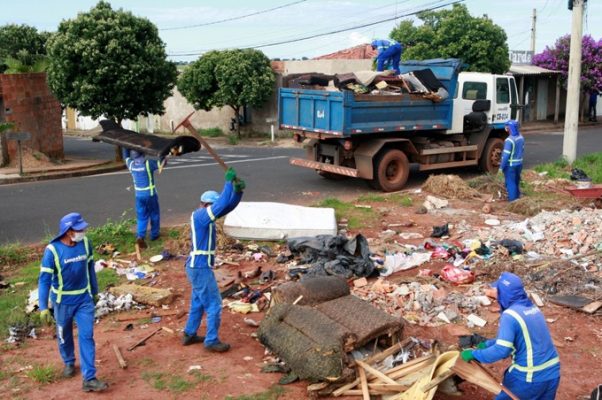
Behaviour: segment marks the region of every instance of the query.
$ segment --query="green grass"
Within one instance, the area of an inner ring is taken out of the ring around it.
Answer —
[[[7,281],[12,285],[19,283],[24,283],[10,289],[6,289],[0,292],[0,337],[4,338],[8,336],[8,329],[10,326],[31,324],[35,325],[39,325],[39,319],[37,315],[28,315],[25,311],[26,302],[30,291],[36,287],[39,271],[39,262],[33,262],[20,268],[18,272]]]
[[[581,169],[591,178],[593,183],[602,183],[602,152],[588,154],[579,158],[573,163],[572,167]],[[552,178],[562,178],[569,179],[571,172],[571,167],[565,159],[561,159],[551,163],[540,164],[534,167],[535,172],[547,172],[547,177]]]
[[[232,134],[228,135],[228,141],[230,145],[236,145],[239,143],[240,139],[237,135],[238,134]]]
[[[133,251],[134,248],[135,236],[132,231],[132,226],[136,223],[135,219],[127,219],[122,217],[120,220],[116,221],[107,220],[105,224],[100,226],[88,228],[86,232],[86,235],[95,247],[103,243],[111,243],[122,253]]]
[[[159,372],[147,372],[142,373],[142,379],[154,388],[158,390],[167,390],[171,392],[178,393],[184,392],[192,389],[201,382],[205,382],[213,380],[212,376],[203,374],[198,371],[194,371],[190,374],[191,380],[178,375]]]
[[[356,199],[360,202],[384,202],[387,200],[384,196],[375,194],[366,194],[361,196]]]
[[[118,275],[113,269],[106,269],[106,268],[101,271],[97,273],[97,280],[99,291],[99,293],[105,291],[108,287],[117,286],[122,282],[123,278]]]
[[[22,246],[18,243],[13,243],[0,246],[0,265],[4,266],[8,266],[25,263],[29,258],[31,250],[26,247]]]
[[[413,204],[413,199],[407,195],[403,196],[399,194],[390,195],[388,199],[392,202],[397,203],[404,207],[411,207]]]
[[[37,364],[39,365],[34,365],[32,369],[27,372],[27,376],[33,380],[38,383],[45,384],[53,382],[57,380],[59,375],[58,370],[52,365],[41,365]]]
[[[150,384],[154,388],[158,390],[163,390],[166,388],[167,384],[165,380],[165,374],[158,372],[143,372],[142,375],[143,380]]]
[[[284,388],[276,385],[267,390],[267,391],[249,395],[244,395],[233,397],[235,396],[226,396],[224,400],[276,400],[285,394]]]
[[[362,208],[357,208],[354,204],[342,201],[335,198],[326,198],[317,205],[318,207],[333,208],[335,211],[336,220],[347,219],[348,227],[350,229],[359,229],[370,223],[374,222],[377,216],[372,209]]]
[[[214,128],[200,129],[198,130],[199,134],[204,137],[219,137],[224,135],[224,133],[221,129],[217,127],[212,127]]]

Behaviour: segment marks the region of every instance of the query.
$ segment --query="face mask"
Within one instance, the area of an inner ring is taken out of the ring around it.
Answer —
[[[74,232],[72,239],[75,242],[79,242],[83,240],[85,236],[85,234],[82,230],[82,232]]]

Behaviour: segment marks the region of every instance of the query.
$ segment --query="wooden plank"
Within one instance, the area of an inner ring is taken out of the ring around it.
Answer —
[[[361,388],[362,392],[363,400],[370,400],[370,397],[368,385],[365,370],[362,368],[358,368],[358,371],[360,379]]]
[[[112,344],[112,347],[119,364],[122,369],[126,369],[127,367],[127,363],[123,357],[117,345],[116,344]]]
[[[474,362],[468,363],[460,359],[459,358],[451,369],[462,378],[469,382],[481,387],[490,392],[497,395],[501,392],[502,386],[500,382],[492,377],[482,369]]]
[[[356,363],[367,372],[377,377],[377,378],[385,383],[390,384],[396,385],[398,383],[397,382],[380,371],[361,361],[357,360],[356,359]]]
[[[530,295],[534,302],[538,307],[542,307],[545,305],[543,301],[539,295],[537,293],[533,292],[529,292]]]
[[[422,387],[421,390],[426,393],[441,383],[455,374],[452,370],[448,370],[439,375],[433,379],[427,384]]]
[[[344,393],[360,384],[360,380],[361,379],[357,378],[355,380],[333,391],[332,396],[337,397],[338,397],[344,394]]]
[[[582,311],[591,314],[595,313],[601,306],[602,308],[602,301],[595,301],[593,302],[588,304],[582,308]]]
[[[143,344],[150,338],[160,331],[164,330],[161,328],[159,328],[157,329],[146,336],[142,339],[137,342],[128,348],[128,351],[131,351],[137,347]]]
[[[431,368],[431,367],[433,363],[431,362],[426,362],[421,364],[417,364],[406,369],[396,371],[392,373],[387,373],[388,376],[396,380],[410,374],[424,369]]]
[[[375,363],[379,362],[383,360],[389,356],[395,354],[399,352],[407,345],[412,341],[412,338],[407,338],[400,342],[395,344],[381,352],[372,355],[362,360],[365,363],[371,365]]]
[[[368,386],[370,390],[371,393],[378,391],[381,392],[386,392],[391,393],[389,392],[397,393],[405,391],[409,388],[405,385],[395,384],[387,384],[369,383]]]

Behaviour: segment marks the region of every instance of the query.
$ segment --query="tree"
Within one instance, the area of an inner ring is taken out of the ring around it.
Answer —
[[[273,92],[275,77],[268,58],[261,51],[252,49],[234,49],[236,50],[212,51],[205,54],[185,69],[178,81],[178,89],[189,102],[197,109],[209,110],[214,107],[230,106],[235,114],[236,122],[240,121],[240,111],[243,106],[259,106],[265,102]],[[237,133],[240,138],[240,124],[237,122]]]
[[[56,34],[52,35],[48,42],[47,48],[49,56],[48,79],[50,88],[63,104],[77,109],[82,114],[97,118],[103,115],[119,123],[126,118],[135,119],[138,115],[159,114],[164,112],[163,102],[171,93],[177,77],[176,65],[166,60],[165,45],[159,37],[157,27],[147,19],[135,16],[131,13],[121,10],[113,10],[108,2],[101,1],[88,12],[79,14],[75,19],[62,21]]]
[[[23,72],[38,71],[44,63],[46,54],[45,45],[50,33],[46,32],[38,32],[36,28],[26,25],[9,24],[0,27],[0,73],[10,68],[12,72]]]
[[[390,36],[404,45],[405,49],[402,55],[404,60],[438,58],[458,58],[467,63],[469,71],[488,72],[501,74],[508,71],[510,64],[508,54],[507,37],[503,29],[486,16],[476,17],[471,16],[466,6],[461,4],[454,4],[451,10],[429,11],[421,12],[417,16],[424,23],[419,26],[414,26],[411,20],[401,21],[398,26],[393,29]]]
[[[602,92],[602,39],[597,42],[589,35],[584,35],[582,41],[581,84],[581,88],[584,93],[589,92],[592,88]],[[533,56],[532,64],[555,71],[560,71],[561,75],[561,82],[566,86],[568,76],[568,72],[570,49],[570,35],[566,35],[559,38],[553,47],[546,46],[544,51]]]

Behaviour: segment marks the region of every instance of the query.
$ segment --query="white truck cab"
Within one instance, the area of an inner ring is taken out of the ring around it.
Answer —
[[[516,119],[519,105],[516,84],[514,77],[507,75],[497,75],[488,73],[468,72],[461,72],[458,77],[458,82],[453,99],[453,108],[452,127],[446,133],[451,134],[462,133],[464,129],[464,117],[476,111],[473,107],[476,101],[480,101],[480,111],[485,113],[488,125],[493,129],[503,129],[505,122],[511,119]],[[486,106],[489,100],[489,107]]]

